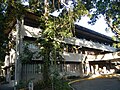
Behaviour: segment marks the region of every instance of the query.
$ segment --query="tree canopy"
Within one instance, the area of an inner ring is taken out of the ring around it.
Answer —
[[[49,21],[48,22],[44,22],[45,18],[44,15],[45,11],[44,0],[30,0],[28,1],[29,5],[26,6],[21,3],[26,2],[23,0],[1,0],[0,3],[0,54],[0,61],[4,61],[4,56],[6,55],[10,48],[9,49],[8,43],[10,40],[10,38],[8,38],[8,34],[11,29],[14,28],[15,22],[16,22],[16,18],[20,18],[22,14],[23,16],[26,10],[27,11],[34,13],[35,13],[40,16],[40,27],[43,28],[45,24],[45,23],[49,23],[46,25],[50,25],[46,28],[49,28],[51,30],[50,33],[48,29],[44,30],[44,34],[48,34],[49,39],[54,37],[53,33],[54,34],[58,37],[59,36],[62,38],[67,35],[69,36],[72,34],[74,34],[74,29],[73,31],[74,25],[73,21],[74,22],[77,20],[75,19],[80,19],[81,16],[86,14],[90,16],[91,20],[89,23],[92,24],[94,24],[97,20],[99,17],[99,15],[103,15],[110,29],[119,37],[120,33],[120,10],[119,5],[120,7],[120,1],[118,0],[47,0],[48,3],[49,1],[48,12],[49,10],[48,14],[53,12],[55,11],[60,12],[60,10],[62,10],[58,17],[55,17],[51,15],[48,15],[49,19]],[[67,5],[69,5],[68,1],[73,1],[70,7]],[[73,12],[69,12],[66,10],[71,9],[73,10]],[[62,16],[65,19],[61,19]],[[54,21],[54,23],[52,22],[50,21]],[[95,9],[94,10],[94,11],[91,10]],[[66,33],[66,34],[64,33],[65,31]],[[55,30],[56,28],[56,32]],[[55,26],[57,27],[54,27]]]
[[[52,34],[55,34],[57,38],[58,36],[62,38],[65,36],[70,36],[73,34],[74,36],[74,23],[72,23],[76,21],[76,19],[80,19],[81,16],[86,14],[90,16],[91,20],[89,23],[92,24],[94,24],[97,20],[99,17],[99,15],[103,15],[109,27],[116,35],[118,38],[120,35],[120,10],[119,5],[120,7],[120,1],[118,0],[47,0],[48,3],[49,1],[48,9],[48,13],[49,20],[46,22],[44,22],[45,18],[44,14],[45,12],[44,0],[29,0],[28,3],[30,3],[26,6],[21,3],[25,2],[27,1],[21,0],[1,0],[0,3],[0,54],[0,61],[4,61],[4,56],[6,55],[10,48],[9,49],[8,43],[10,40],[10,38],[8,36],[9,31],[14,27],[16,20],[16,18],[20,18],[27,11],[34,13],[35,13],[40,16],[40,27],[43,29],[45,29],[44,33],[44,34],[48,34],[48,38],[52,38],[55,36]],[[60,12],[60,14],[56,17],[49,13],[53,13],[55,11]],[[72,1],[72,3],[70,7],[68,1]],[[45,27],[45,23],[47,23],[46,27],[48,28],[48,29],[43,28]],[[74,10],[72,12],[69,10],[68,9]],[[91,10],[95,9],[94,10],[94,11]],[[50,22],[53,21],[55,22]],[[64,19],[61,19],[62,18]],[[64,33],[65,32],[67,33]]]
[[[42,30],[42,35],[37,41],[38,45],[40,42],[40,49],[44,58],[44,70],[43,77],[46,83],[49,84],[49,79],[51,78],[46,78],[50,76],[51,71],[49,71],[50,67],[50,60],[52,60],[56,61],[58,58],[58,51],[62,50],[61,49],[61,45],[62,45],[60,41],[61,41],[66,37],[76,36],[75,35],[75,27],[74,23],[78,18],[80,21],[81,16],[86,15],[88,15],[91,19],[90,24],[94,24],[97,20],[99,17],[99,15],[103,15],[106,21],[106,22],[113,32],[118,36],[120,35],[120,7],[119,9],[120,4],[119,0],[29,0],[28,2],[23,0],[1,0],[0,3],[0,54],[0,61],[4,61],[4,58],[7,53],[10,49],[11,48],[9,44],[11,40],[11,37],[9,36],[8,35],[12,28],[14,28],[16,21],[16,19],[21,20],[21,16],[22,18],[24,16],[26,12],[31,12],[39,16],[40,27]],[[27,5],[23,5],[26,3],[27,3]],[[94,12],[93,10],[94,8]]]
[[[119,37],[120,33],[120,6],[119,8],[120,4],[120,1],[118,0],[89,0],[92,2],[90,3],[87,2],[85,5],[87,5],[89,10],[92,9],[90,7],[97,9],[92,13],[91,22],[90,23],[94,24],[99,17],[100,14],[104,16],[105,20],[108,25],[108,26],[113,32],[114,33]]]
[[[0,54],[1,52],[0,57],[0,61],[4,61],[4,57],[6,53],[8,41],[8,36],[5,35],[4,30],[6,26],[6,22],[5,24],[4,19],[6,18],[4,10],[6,9],[6,6],[4,4],[0,3]]]

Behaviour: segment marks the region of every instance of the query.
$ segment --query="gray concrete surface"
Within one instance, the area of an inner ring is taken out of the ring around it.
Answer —
[[[13,86],[12,86],[9,84],[1,84],[0,86],[0,90],[14,90]]]
[[[116,78],[108,78],[110,79],[106,78],[102,79],[104,78],[99,79],[101,78],[95,78],[97,79],[87,80],[86,80],[74,83],[71,85],[75,90],[120,90],[120,80],[119,80]]]

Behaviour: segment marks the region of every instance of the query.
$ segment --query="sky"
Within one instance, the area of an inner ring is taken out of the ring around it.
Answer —
[[[107,32],[107,31],[104,30],[108,27],[102,15],[101,18],[99,18],[95,24],[96,25],[92,25],[88,24],[88,21],[91,19],[89,17],[85,16],[84,17],[83,16],[79,22],[75,22],[75,24],[77,24],[92,30],[100,33],[110,37],[114,36],[114,33],[113,35],[112,31]],[[49,14],[55,17],[59,17],[60,13],[62,13],[62,10],[66,7],[68,8],[69,6],[69,9],[72,4],[71,3],[66,6],[66,5],[64,2],[61,4],[64,4],[65,6],[61,9],[58,11],[58,10],[51,13]],[[29,2],[28,4],[29,0],[22,0],[22,4],[25,5],[29,5]],[[94,9],[93,8],[93,10],[94,10]],[[63,0],[62,0],[62,1],[63,1]]]
[[[111,37],[115,34],[112,33],[112,31],[108,31],[108,32],[104,30],[108,27],[103,17],[102,15],[101,18],[97,20],[98,21],[94,24],[96,25],[92,25],[88,24],[89,19],[90,21],[89,17],[85,16],[84,17],[83,16],[79,22],[76,22],[76,24],[77,24],[84,27],[88,28],[94,31],[98,32],[107,36]]]

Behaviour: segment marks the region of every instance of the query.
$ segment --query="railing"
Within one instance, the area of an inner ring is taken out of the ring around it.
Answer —
[[[120,58],[120,52],[110,53],[106,54],[92,55],[79,54],[73,53],[64,52],[63,55],[63,59],[64,57],[65,61],[78,62],[80,62],[85,59],[84,58],[86,55],[87,59],[85,60],[90,61],[94,61],[107,60],[117,60],[115,59],[119,60]]]
[[[36,80],[36,76],[37,78],[38,79],[39,76],[40,78],[39,79],[43,78],[42,77],[41,68],[41,64],[37,63],[33,64],[22,64],[22,80],[23,80],[27,81],[32,79]]]
[[[109,45],[105,45],[97,42],[91,41],[89,41],[85,39],[80,39],[73,37],[69,38],[65,38],[64,41],[66,43],[79,46],[82,47],[82,46],[85,47],[97,49],[107,51],[112,51],[112,52],[116,51],[116,48],[113,47]]]
[[[120,58],[120,52],[116,52],[114,53],[103,54],[97,55],[88,55],[87,58],[88,56],[87,60],[89,61],[93,61],[106,60],[119,60]]]
[[[84,56],[83,54],[70,53],[64,52],[63,55],[62,55],[65,61],[77,62],[81,62]]]

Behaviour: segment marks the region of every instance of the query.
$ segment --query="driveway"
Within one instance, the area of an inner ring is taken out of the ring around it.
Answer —
[[[95,78],[97,79],[86,80],[74,83],[71,85],[75,90],[120,90],[120,81],[116,78]]]

